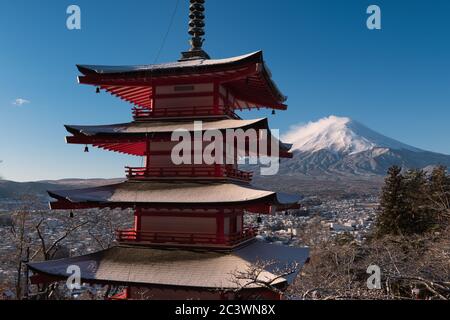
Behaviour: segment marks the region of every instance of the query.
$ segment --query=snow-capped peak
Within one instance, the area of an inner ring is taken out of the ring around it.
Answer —
[[[338,153],[349,154],[354,154],[379,148],[395,149],[398,150],[404,149],[417,152],[421,150],[397,141],[382,135],[366,127],[358,122],[346,117],[330,116],[304,125],[293,127],[283,138],[284,141],[294,144],[293,150],[297,150],[307,152],[314,152],[322,150],[326,150]]]

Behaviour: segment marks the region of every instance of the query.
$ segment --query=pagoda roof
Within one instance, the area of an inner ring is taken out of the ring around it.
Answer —
[[[207,69],[221,67],[225,67],[238,66],[245,63],[257,61],[262,62],[262,51],[257,51],[255,52],[230,58],[222,59],[204,59],[188,60],[165,63],[160,64],[140,65],[115,66],[97,65],[77,65],[79,71],[85,75],[93,75],[91,74],[102,75],[140,73],[144,72],[147,75],[160,75],[181,72],[191,72],[195,71],[197,72],[201,69]]]
[[[237,279],[236,275],[240,273],[246,273],[252,265],[264,262],[271,262],[260,275],[258,280],[269,282],[274,281],[273,285],[291,284],[293,282],[309,256],[309,249],[281,246],[255,241],[246,246],[231,252],[201,251],[192,251],[184,249],[177,249],[117,246],[106,250],[84,256],[59,260],[28,264],[29,268],[36,273],[62,280],[68,277],[67,271],[69,266],[76,265],[80,267],[82,280],[89,283],[146,286],[165,286],[183,288],[218,289],[238,289],[248,285],[248,288],[260,288],[255,284],[250,284],[250,279]],[[279,278],[276,273],[295,263],[300,267],[293,273],[285,278]]]
[[[146,149],[145,138],[155,139],[160,136],[166,136],[171,134],[177,130],[186,130],[194,133],[196,129],[194,120],[187,121],[163,120],[151,120],[153,121],[124,123],[118,124],[89,126],[75,125],[65,125],[66,130],[73,135],[66,138],[68,143],[83,144],[92,144],[111,151],[115,151],[135,155],[144,155]],[[229,119],[213,120],[210,119],[202,120],[202,131],[218,130],[256,129],[264,129],[270,132],[267,117],[262,119],[246,120]],[[292,156],[290,152],[292,145],[280,141],[272,135],[271,139],[277,140],[280,146],[279,157],[288,158]],[[120,144],[121,140],[124,143]]]
[[[125,66],[83,65],[77,65],[78,69],[82,74],[78,79],[79,83],[97,86],[135,105],[147,108],[151,107],[150,97],[153,93],[152,85],[163,85],[212,82],[216,81],[225,85],[232,89],[237,99],[244,101],[247,105],[255,107],[267,107],[284,110],[288,107],[283,103],[288,99],[281,92],[273,80],[271,73],[264,61],[262,50],[245,55],[226,59],[201,59],[181,61],[161,64]],[[149,97],[143,100],[145,96]]]
[[[258,189],[245,184],[235,182],[187,181],[128,181],[117,184],[90,188],[60,191],[50,191],[48,195],[59,201],[50,203],[52,209],[67,209],[109,207],[131,207],[135,206],[150,207],[181,207],[185,206],[193,208],[239,206],[252,208],[256,206],[274,207],[284,209],[297,206],[302,197],[295,195],[291,195]]]
[[[119,124],[92,126],[66,125],[66,130],[73,134],[83,134],[89,136],[103,134],[132,134],[171,133],[177,130],[186,130],[191,132],[195,132],[195,120],[185,121],[155,120],[153,121],[124,123]],[[212,130],[243,129],[249,128],[249,127],[257,129],[268,129],[268,121],[266,117],[265,119],[245,120],[228,119],[218,120],[202,120],[202,127],[203,131]]]

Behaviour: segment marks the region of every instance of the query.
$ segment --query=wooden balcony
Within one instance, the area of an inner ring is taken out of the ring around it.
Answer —
[[[194,107],[166,108],[155,110],[144,108],[136,108],[136,107],[132,109],[133,117],[135,121],[143,121],[155,118],[175,118],[202,117],[215,116],[226,115],[234,119],[241,119],[231,108],[224,106],[220,106],[217,113],[213,106],[200,106],[198,107]]]
[[[252,180],[253,176],[253,172],[248,172],[229,168],[231,169],[226,169],[225,174],[228,177],[234,179],[241,180],[249,182]]]
[[[208,246],[233,247],[256,237],[258,230],[257,228],[245,228],[243,232],[230,235],[221,236],[217,234],[183,233],[161,232],[150,232],[131,230],[116,230],[116,238],[119,243],[137,244],[141,243],[142,244],[186,245],[195,246]]]
[[[229,178],[249,182],[253,179],[253,172],[247,172],[227,167],[220,166],[217,170],[215,166],[194,166],[188,167],[174,166],[172,167],[146,168],[144,167],[126,167],[126,175],[128,179],[141,179],[174,178]]]

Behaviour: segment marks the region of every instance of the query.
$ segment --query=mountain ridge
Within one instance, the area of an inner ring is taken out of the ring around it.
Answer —
[[[329,116],[321,119],[315,122],[310,122],[305,125],[295,127],[282,138],[293,144],[293,150],[306,151],[319,151],[323,149],[331,150],[339,153],[352,154],[361,152],[376,148],[403,149],[418,152],[425,151],[395,140],[379,133],[350,118],[346,117]]]
[[[244,166],[244,168],[255,172],[254,186],[288,192],[295,192],[314,195],[323,191],[328,194],[365,193],[377,194],[382,184],[389,166],[396,165],[405,168],[422,168],[428,171],[435,165],[444,165],[450,168],[450,156],[425,150],[408,145],[385,136],[350,118],[331,116],[294,128],[282,137],[282,141],[293,143],[293,159],[282,159],[278,176],[258,176],[259,170],[253,166]],[[0,199],[7,203],[7,208],[15,208],[15,202],[20,203],[23,197],[31,194],[37,196],[45,208],[48,200],[47,190],[82,188],[98,186],[122,182],[125,178],[107,179],[77,179],[48,180],[29,182],[17,182],[0,180]]]
[[[32,202],[39,209],[44,209],[48,207],[46,202],[50,201],[47,191],[52,191],[60,189],[72,189],[93,187],[110,184],[117,183],[126,179],[72,179],[48,180],[29,182],[18,182],[0,179],[0,210],[11,209],[19,209],[25,202]]]
[[[383,135],[369,128],[358,122],[346,117],[331,116],[292,129],[289,133],[283,136],[284,140],[293,143],[293,159],[284,160],[281,165],[280,174],[289,175],[299,174],[317,176],[323,175],[360,176],[385,175],[389,167],[397,165],[405,169],[416,168],[420,169],[438,165],[444,165],[450,167],[450,156],[420,149],[398,141]]]

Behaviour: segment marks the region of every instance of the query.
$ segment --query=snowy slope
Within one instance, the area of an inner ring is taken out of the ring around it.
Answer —
[[[421,150],[397,141],[380,134],[349,118],[343,117],[330,116],[322,119],[316,122],[311,122],[307,124],[293,129],[283,137],[283,140],[294,144],[294,150],[306,152],[316,152],[322,150],[345,154],[354,154],[378,148],[403,150],[402,149],[420,153]]]
[[[312,176],[329,175],[384,175],[390,166],[397,165],[406,168],[423,168],[442,164],[450,167],[450,156],[422,150],[387,137],[368,128],[359,122],[343,117],[330,116],[321,120],[294,128],[281,138],[284,142],[293,143],[294,158],[283,161],[280,172],[288,175],[303,174]]]

